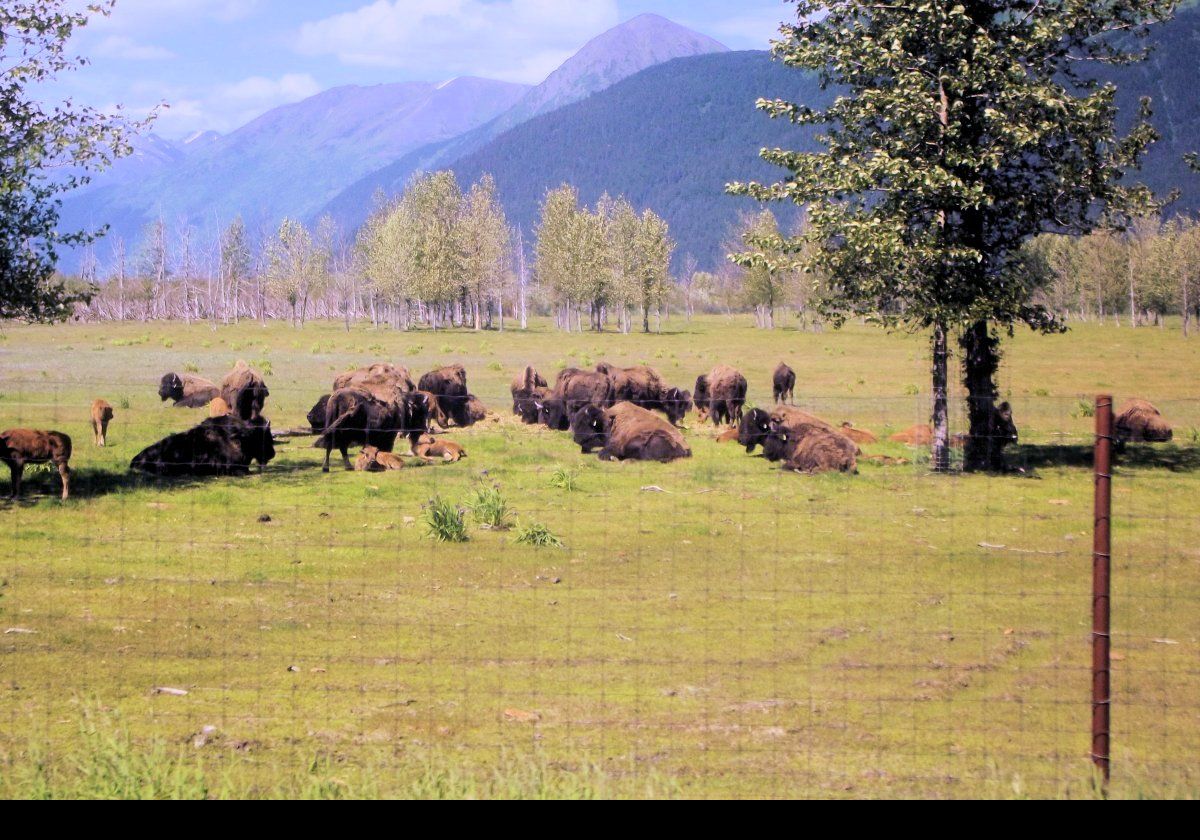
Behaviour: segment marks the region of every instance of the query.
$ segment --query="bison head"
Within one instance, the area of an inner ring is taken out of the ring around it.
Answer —
[[[406,394],[402,397],[401,416],[397,425],[409,434],[428,431],[430,415],[434,408],[434,399],[427,393],[419,391]]]
[[[754,448],[758,446],[765,446],[765,442],[771,433],[771,423],[769,414],[765,410],[758,408],[754,408],[744,415],[738,430],[738,442],[746,448],[747,453],[753,452]]]
[[[991,432],[1001,447],[1010,444],[1015,444],[1018,440],[1018,430],[1014,423],[1011,406],[1008,402],[1004,402],[995,408],[992,419],[993,428]]]
[[[562,398],[553,397],[536,402],[538,413],[538,421],[553,430],[566,431],[570,429],[570,420],[565,402]]]
[[[696,380],[693,399],[698,415],[700,422],[703,423],[707,420],[710,409],[710,392],[709,379],[707,375],[700,375]]]
[[[589,405],[580,409],[571,420],[571,428],[575,442],[579,444],[583,453],[588,455],[594,448],[602,448],[607,445],[609,434],[609,422],[605,414],[604,410],[594,405]]]
[[[258,463],[260,467],[274,459],[276,452],[269,420],[260,416],[246,423],[247,428],[242,435],[242,444],[243,452],[250,460]]]
[[[487,410],[485,405],[474,395],[469,395],[466,405],[466,415],[471,424],[482,422],[487,418]]]
[[[171,399],[177,401],[183,398],[184,394],[183,381],[177,374],[172,372],[164,375],[161,380],[158,392],[162,402]]]
[[[761,441],[764,457],[768,460],[774,462],[786,459],[793,444],[791,431],[783,423],[776,419],[770,419],[768,423],[769,427],[766,437]]]
[[[686,414],[692,407],[692,395],[687,391],[671,386],[664,391],[661,402],[668,419],[673,425],[678,425],[683,419]]]
[[[327,406],[330,399],[331,395],[327,394],[320,398],[307,415],[308,421],[313,432],[320,433],[324,431],[326,424]]]

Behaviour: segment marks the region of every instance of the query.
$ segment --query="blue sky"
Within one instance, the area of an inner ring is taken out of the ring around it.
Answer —
[[[163,100],[169,104],[154,130],[175,139],[201,129],[231,130],[266,110],[337,85],[420,80],[439,81],[459,75],[475,75],[536,84],[590,38],[640,13],[655,12],[717,39],[734,49],[765,49],[779,22],[795,12],[782,0],[342,0],[118,0],[111,18],[97,20],[76,36],[75,51],[90,58],[91,66],[60,79],[45,95],[64,94],[101,108],[121,104],[136,114]]]

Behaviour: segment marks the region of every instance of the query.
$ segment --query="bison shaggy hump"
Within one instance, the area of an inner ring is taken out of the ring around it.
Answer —
[[[220,397],[226,402],[233,414],[247,421],[260,418],[265,402],[270,393],[261,375],[249,367],[245,361],[239,360],[234,367],[224,378],[221,383]]]
[[[173,400],[176,408],[202,408],[207,405],[220,394],[220,388],[213,382],[191,374],[179,374],[172,372],[162,376],[158,393],[162,401]]]
[[[666,421],[647,410],[628,402],[621,402],[607,409],[592,405],[583,407],[572,419],[573,437],[586,455],[599,446],[601,460],[650,460],[664,462],[691,456],[691,452],[679,430]]]
[[[1128,442],[1170,442],[1173,438],[1173,429],[1156,407],[1146,400],[1138,399],[1130,399],[1125,402],[1115,424],[1117,442],[1122,445]]]
[[[591,405],[604,408],[614,404],[612,380],[606,375],[597,371],[586,371],[569,368],[559,374],[553,396],[563,400],[568,417],[572,416],[583,407]]]
[[[397,402],[406,394],[417,389],[407,369],[383,362],[379,362],[366,367],[344,373],[335,378],[333,385],[334,391],[350,388],[365,390],[377,399],[386,402]]]
[[[743,418],[743,408],[748,388],[747,380],[738,370],[726,365],[718,365],[707,374],[697,378],[694,396],[694,403],[700,414],[701,423],[711,416],[715,426],[722,423],[735,424],[740,423]]]
[[[858,446],[844,435],[821,427],[807,426],[800,429],[801,433],[783,465],[784,470],[807,473],[832,472],[857,472]]]
[[[133,470],[159,476],[207,476],[248,474],[252,461],[264,465],[276,456],[269,422],[264,417],[245,422],[235,414],[207,419],[192,429],[171,435],[145,449],[133,458],[130,466]]]

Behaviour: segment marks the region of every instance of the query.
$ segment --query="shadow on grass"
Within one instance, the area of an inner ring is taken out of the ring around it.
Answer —
[[[1200,472],[1200,447],[1181,447],[1173,445],[1129,444],[1122,453],[1115,454],[1114,459],[1118,467],[1145,469],[1160,469],[1176,472]],[[1010,449],[1007,454],[1007,460],[1010,466],[1027,468],[1066,467],[1091,468],[1093,463],[1093,447],[1089,445],[1049,445],[1022,445]]]

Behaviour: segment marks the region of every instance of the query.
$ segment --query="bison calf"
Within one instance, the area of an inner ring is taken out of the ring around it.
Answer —
[[[108,425],[114,415],[112,406],[106,401],[102,399],[96,399],[91,406],[91,420],[95,444],[100,447],[106,447],[106,436]]]
[[[600,448],[600,460],[650,460],[666,462],[691,456],[691,452],[679,430],[650,411],[628,402],[621,402],[607,409],[592,405],[583,407],[572,419],[573,436],[584,454],[589,454],[593,449]]]
[[[69,462],[72,451],[71,438],[62,432],[25,429],[12,429],[0,433],[0,458],[10,469],[12,499],[20,496],[24,468],[26,464],[54,463],[62,480],[62,500],[69,498],[70,473]]]
[[[363,472],[374,472],[397,471],[403,469],[404,465],[403,460],[392,452],[384,452],[372,446],[366,446],[355,460],[355,470]]]
[[[455,442],[428,438],[423,438],[414,448],[414,453],[419,457],[428,461],[440,458],[447,462],[457,462],[468,455],[465,448]]]

